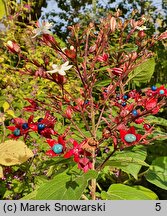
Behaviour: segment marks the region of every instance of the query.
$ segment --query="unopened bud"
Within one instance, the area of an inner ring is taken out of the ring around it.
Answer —
[[[7,48],[8,48],[10,52],[15,53],[19,53],[20,51],[20,46],[14,41],[9,40],[8,42],[7,40]]]
[[[143,38],[146,36],[145,32],[142,30],[138,32],[138,37]]]
[[[123,69],[121,68],[113,68],[112,71],[113,74],[117,76],[119,76],[123,73]]]
[[[68,106],[66,111],[65,116],[66,118],[71,119],[72,117],[72,113],[73,111],[70,106]]]
[[[97,44],[94,45],[89,48],[89,52],[94,52],[95,51],[97,46],[95,45]]]
[[[134,61],[136,60],[138,55],[137,56],[137,52],[133,52],[131,55],[131,60]]]
[[[110,24],[111,32],[115,32],[116,26],[116,21],[115,17],[111,17],[110,22]]]
[[[68,57],[72,59],[75,59],[76,57],[76,51],[73,49],[65,49],[65,51],[64,51],[67,56]]]
[[[165,32],[163,32],[158,38],[158,40],[163,40],[167,38],[167,31]]]
[[[43,37],[42,37],[45,44],[49,46],[53,45],[57,45],[57,43],[55,39],[52,35],[48,34],[43,34]]]

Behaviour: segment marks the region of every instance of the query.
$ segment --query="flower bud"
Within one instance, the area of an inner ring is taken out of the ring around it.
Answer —
[[[65,78],[66,77],[59,74],[54,73],[53,75],[52,73],[52,77],[58,84],[63,85],[65,82],[66,84],[67,79]]]
[[[75,59],[76,57],[76,52],[73,48],[72,50],[70,49],[65,49],[65,51],[64,51],[67,56],[68,57],[72,59]]]
[[[131,60],[134,61],[136,60],[138,55],[137,56],[137,52],[133,52],[131,55]]]
[[[7,48],[8,48],[10,52],[15,53],[19,53],[20,51],[20,46],[14,41],[9,40],[8,42],[7,40]]]
[[[94,45],[89,48],[89,52],[91,53],[95,51],[97,46],[95,45],[97,44]]]
[[[135,118],[135,123],[138,124],[139,124],[143,123],[144,119],[142,118],[137,118],[136,120]]]
[[[113,68],[112,71],[113,74],[117,76],[119,76],[123,73],[123,69],[121,68]]]
[[[105,53],[104,52],[102,56],[99,55],[97,58],[98,61],[101,62],[107,62],[109,56],[107,56],[109,55]]]
[[[72,117],[73,110],[72,110],[70,106],[68,106],[66,110],[65,116],[66,118],[71,119]]]
[[[52,35],[48,34],[43,34],[42,37],[44,43],[49,46],[53,45],[57,45],[57,43],[55,39]]]
[[[145,32],[142,30],[138,32],[138,37],[143,38],[146,36]]]
[[[111,17],[110,22],[110,24],[111,32],[115,32],[116,26],[116,21],[115,17]]]
[[[158,38],[158,40],[163,40],[167,38],[167,31],[165,32],[163,32]]]

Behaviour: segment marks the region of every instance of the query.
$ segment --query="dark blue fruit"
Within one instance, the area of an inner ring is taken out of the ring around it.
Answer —
[[[42,123],[38,124],[38,130],[40,131],[44,129],[45,128],[45,124],[40,124]]]
[[[23,123],[22,125],[22,129],[23,129],[25,130],[29,128],[28,123]]]

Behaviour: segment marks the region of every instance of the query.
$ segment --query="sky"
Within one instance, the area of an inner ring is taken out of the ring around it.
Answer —
[[[53,8],[56,12],[60,12],[61,11],[57,6],[56,0],[48,0],[48,6],[45,10],[45,8],[43,8],[43,14],[46,12],[51,11]],[[151,0],[153,1],[153,5],[156,6],[160,11],[161,9],[161,4],[162,0]],[[105,0],[99,0],[100,4],[101,2],[102,4],[107,6],[107,2],[109,1]],[[122,1],[120,0],[116,0],[116,3],[113,3],[113,6],[115,6],[120,2]]]
[[[47,13],[53,10],[57,13],[61,12],[61,10],[62,9],[58,8],[56,1],[57,0],[46,0],[48,1],[48,5],[47,8],[42,8],[42,19],[45,19],[45,13]],[[162,0],[152,0],[153,4],[153,5],[157,7],[157,12],[164,14],[161,5],[162,7]],[[114,3],[110,5],[116,8],[118,4],[119,3],[123,0],[115,0],[115,3]],[[108,3],[108,0],[99,0],[99,2],[105,6],[105,5],[107,6],[108,5],[107,1]],[[60,20],[61,19],[57,16],[53,18],[53,17],[51,18],[57,21],[58,23]],[[69,1],[71,0],[67,0],[65,1]],[[63,26],[62,29],[63,31]]]

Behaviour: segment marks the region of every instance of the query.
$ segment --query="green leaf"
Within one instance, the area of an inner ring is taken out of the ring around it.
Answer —
[[[167,156],[165,157],[159,157],[154,160],[153,161],[148,171],[145,176],[147,180],[148,181],[153,184],[163,189],[167,190]]]
[[[110,166],[118,168],[129,174],[131,174],[135,179],[139,178],[137,176],[142,166],[146,166],[148,167],[149,165],[143,161],[145,160],[147,155],[146,148],[143,146],[136,146],[129,150],[126,149],[123,151],[118,152],[113,156],[111,158],[107,163],[106,161],[106,166]]]
[[[41,200],[79,200],[83,192],[87,186],[89,178],[90,179],[97,178],[97,174],[98,175],[96,171],[90,170],[90,171],[80,176],[76,176],[73,180],[72,177],[72,176],[67,174],[67,173],[62,172],[64,173],[59,174],[52,180],[40,187],[37,193],[36,199]]]
[[[107,192],[103,191],[102,191],[101,195],[102,199],[107,200],[151,200],[154,198],[150,197],[150,193],[146,193],[146,191],[143,192],[143,190],[136,189],[136,188],[121,184],[112,184],[109,188]]]
[[[156,140],[166,140],[167,138],[167,133],[161,131],[160,127],[159,129],[153,130],[153,131],[149,136],[149,138],[155,138],[156,136]]]
[[[103,67],[102,67],[93,71],[97,72],[96,71],[98,72],[101,71],[105,71],[110,68],[109,66],[105,66]]]
[[[20,199],[21,200],[35,200],[36,199],[37,191],[38,190],[34,190],[34,191],[25,196]]]
[[[156,194],[152,191],[149,189],[139,185],[136,185],[132,187],[142,192],[147,196],[150,197],[151,200],[158,200],[158,198],[157,194]]]
[[[126,52],[133,52],[138,50],[138,46],[133,44],[125,44],[123,47],[123,49],[119,49],[119,53],[121,50],[121,52],[125,51]]]
[[[153,58],[151,58],[149,59],[140,65],[129,74],[129,76],[128,83],[130,80],[136,84],[139,83],[147,83],[151,78],[154,72],[155,66],[155,59]]]
[[[100,81],[95,84],[96,87],[103,87],[109,85],[111,82],[111,80],[109,79],[101,81]]]
[[[150,124],[155,124],[167,127],[167,120],[164,118],[154,116],[150,115],[145,118],[149,121]]]

